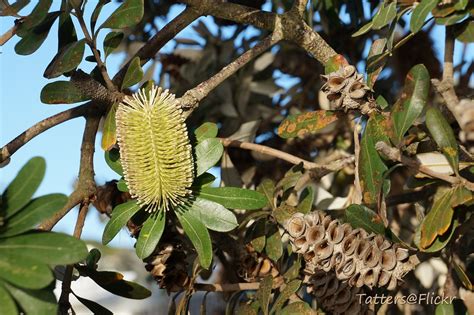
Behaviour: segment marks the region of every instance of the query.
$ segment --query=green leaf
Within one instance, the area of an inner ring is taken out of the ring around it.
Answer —
[[[144,287],[136,283],[125,280],[123,280],[123,274],[117,272],[111,271],[98,271],[79,266],[78,269],[82,274],[85,274],[91,278],[95,282],[104,289],[116,295],[132,299],[144,299],[151,296],[151,292]]]
[[[441,303],[436,306],[435,315],[455,315],[454,308],[453,304],[447,303]]]
[[[386,235],[386,230],[382,220],[379,215],[372,210],[362,205],[352,204],[345,210],[346,220],[355,228],[362,228],[368,232],[377,234]]]
[[[238,209],[245,209],[249,210],[258,209],[262,208],[267,202],[265,196],[258,192],[253,190],[245,189],[234,187],[202,187],[200,191],[198,192],[198,196],[209,200],[214,201],[222,205],[227,208]]]
[[[312,186],[307,186],[302,192],[300,197],[300,201],[297,207],[297,212],[306,213],[310,212],[312,208],[315,196],[315,194],[314,190]]]
[[[301,260],[298,256],[298,258],[290,267],[284,274],[283,277],[286,279],[284,280],[290,281],[299,277],[300,273],[301,265]]]
[[[271,275],[267,275],[260,281],[260,285],[259,289],[256,294],[257,298],[260,303],[261,308],[264,315],[268,315],[269,314],[268,310],[273,283],[273,276]]]
[[[265,251],[270,259],[274,261],[275,262],[277,262],[280,257],[281,257],[283,253],[283,249],[281,237],[278,227],[274,224],[272,223],[268,223],[267,226],[266,240]]]
[[[214,138],[217,136],[218,132],[218,128],[216,124],[214,123],[209,122],[205,122],[199,127],[194,131],[196,138],[197,143],[201,142],[206,139],[210,138]]]
[[[105,160],[108,166],[114,171],[121,176],[123,176],[123,169],[120,162],[120,154],[118,149],[114,148],[113,148],[108,151],[105,151]]]
[[[192,187],[199,188],[199,189],[204,186],[204,187],[209,186],[215,181],[216,177],[213,175],[209,173],[204,173],[197,177],[196,177],[192,185]]]
[[[46,18],[48,14],[48,10],[49,10],[52,4],[52,0],[39,0],[37,4],[30,14],[20,23],[17,29],[16,34],[21,37],[26,36],[29,30],[40,24]]]
[[[59,16],[60,12],[52,12],[47,15],[43,22],[31,30],[24,34],[23,38],[15,45],[15,52],[20,55],[29,55],[33,53],[40,47],[47,37],[52,26],[57,17]]]
[[[113,313],[112,312],[101,305],[93,301],[80,297],[73,292],[72,292],[76,298],[94,314],[109,315],[113,315]]]
[[[290,304],[283,309],[279,314],[280,315],[292,315],[296,314],[301,315],[312,315],[316,314],[308,304],[304,302],[297,302]]]
[[[181,212],[177,211],[176,213],[177,217],[182,226],[185,233],[191,241],[195,248],[199,256],[200,263],[203,268],[208,269],[211,264],[213,256],[212,245],[209,233],[207,229],[204,224],[197,219],[188,211]]]
[[[293,280],[286,284],[284,288],[280,293],[278,297],[272,307],[270,313],[274,313],[275,311],[279,311],[283,305],[290,297],[293,294],[300,288],[302,281],[300,280]]]
[[[287,139],[305,135],[305,134],[318,131],[326,127],[340,118],[341,116],[340,112],[336,111],[320,110],[316,110],[318,111],[309,112],[293,115],[289,115],[280,125],[278,129],[278,135],[283,138]]]
[[[275,191],[275,184],[273,180],[268,178],[264,178],[256,190],[267,198],[267,202],[264,207],[268,205],[273,209],[275,209],[274,193]]]
[[[474,290],[474,287],[468,275],[467,275],[465,270],[454,260],[452,260],[452,263],[456,272],[456,273],[464,286],[469,290],[471,291]]]
[[[0,239],[0,255],[4,255],[8,254],[14,256],[18,259],[30,260],[53,265],[70,264],[80,261],[86,258],[88,253],[85,243],[71,236],[62,233],[43,232],[39,233],[31,233],[4,239]]]
[[[410,28],[411,32],[415,33],[419,31],[423,26],[426,18],[431,11],[435,8],[438,3],[438,0],[423,0],[418,4],[413,11],[410,21]]]
[[[375,148],[375,144],[380,141],[390,142],[387,135],[389,121],[380,114],[375,114],[369,118],[360,145],[359,168],[360,180],[363,196],[364,203],[368,204],[372,204],[377,202],[378,195],[384,181],[384,172],[388,169]]]
[[[134,57],[136,58],[133,58],[128,67],[123,80],[122,85],[122,89],[132,86],[138,83],[142,80],[143,76],[143,69],[141,68],[140,59],[139,57]]]
[[[111,16],[102,24],[100,28],[112,28],[114,29],[130,27],[135,25],[140,22],[143,16],[144,12],[144,5],[143,0],[125,0],[119,8],[113,12]]]
[[[435,19],[436,22],[437,23],[435,24],[448,26],[453,25],[464,19],[467,15],[469,13],[465,12],[459,12],[461,13],[456,13],[448,16],[446,17],[440,17]]]
[[[387,38],[382,38],[374,41],[371,46],[367,59],[367,65],[366,69],[367,75],[367,85],[372,89],[376,80],[383,68],[388,58],[382,58],[381,60],[381,56],[385,49],[387,42]]]
[[[42,88],[40,97],[41,101],[46,104],[69,104],[76,103],[88,100],[88,97],[82,94],[82,93],[72,82],[68,81],[57,81],[49,83]]]
[[[466,43],[470,43],[474,42],[474,21],[470,20],[467,20],[462,23],[455,29],[456,39],[462,42]]]
[[[421,229],[421,235],[419,244],[422,249],[427,248],[433,243],[437,235],[442,235],[448,231],[451,225],[454,212],[453,208],[451,204],[451,200],[453,193],[453,189],[439,189],[436,195],[431,209],[422,221],[420,229]]]
[[[222,143],[216,138],[210,138],[202,141],[195,146],[196,166],[196,177],[202,174],[208,170],[216,164],[220,159],[223,153],[224,149]]]
[[[97,264],[101,257],[101,253],[98,249],[94,248],[92,249],[91,249],[86,259],[86,266],[91,269],[97,269]]]
[[[3,194],[1,212],[3,217],[8,218],[17,212],[28,203],[42,181],[45,174],[46,166],[45,160],[41,157],[33,157],[22,167],[14,179],[7,188]]]
[[[375,16],[373,20],[373,24],[372,29],[378,30],[384,27],[393,21],[397,14],[396,3],[397,2],[392,2],[386,6],[384,2],[380,9]]]
[[[362,35],[368,32],[372,29],[373,23],[373,21],[371,21],[361,27],[358,31],[353,34],[352,33],[352,37],[357,37]]]
[[[144,259],[152,254],[161,238],[164,231],[166,220],[166,211],[159,211],[159,213],[153,214],[147,219],[143,225],[138,239],[136,245],[136,252],[139,259]]]
[[[120,44],[124,37],[124,33],[120,32],[111,32],[106,35],[106,36],[103,43],[104,49],[105,57],[109,56]]]
[[[0,238],[16,235],[22,233],[31,229],[60,210],[66,203],[68,199],[66,195],[62,194],[49,194],[51,195],[46,195],[33,200],[19,212],[10,218],[7,222],[6,229],[0,230]]]
[[[103,233],[102,239],[102,243],[105,245],[109,243],[116,235],[127,222],[131,219],[134,214],[138,212],[142,208],[137,204],[136,200],[132,200],[125,203],[118,205],[113,209],[112,214],[110,219],[107,223]]]
[[[4,282],[3,284],[4,286],[14,298],[26,314],[31,315],[49,315],[57,313],[57,303],[56,298],[52,290],[48,288],[40,290],[28,290],[20,289],[12,285],[8,284]]]
[[[40,289],[49,285],[54,279],[52,272],[47,265],[25,260],[17,259],[18,258],[7,253],[3,253],[0,257],[0,278],[1,278],[17,286],[28,289]]]
[[[0,281],[0,304],[2,307],[2,314],[5,315],[15,315],[19,314],[16,304],[12,297]]]
[[[416,232],[414,238],[414,243],[421,251],[431,253],[437,252],[443,250],[450,241],[455,231],[459,224],[458,220],[454,219],[452,224],[450,226],[449,230],[441,236],[437,236],[431,245],[426,248],[422,248],[420,245],[421,233],[421,226],[420,224],[416,230]]]
[[[437,144],[442,153],[443,153],[453,169],[457,176],[459,173],[459,162],[458,147],[457,142],[452,129],[442,113],[438,109],[434,107],[429,107],[426,113],[426,125],[433,139]]]
[[[326,62],[325,67],[325,74],[328,74],[337,71],[342,67],[349,65],[349,64],[343,55],[337,54],[333,56]]]
[[[209,229],[215,231],[221,232],[225,232],[233,230],[238,225],[236,216],[230,211],[223,206],[218,203],[208,200],[197,197],[191,203],[182,205],[183,211],[189,211],[189,213],[202,223]]]
[[[251,232],[251,238],[252,236],[251,244],[255,251],[259,252],[259,253],[263,251],[265,247],[266,243],[266,239],[265,228],[266,223],[264,219],[262,219],[253,224]]]
[[[59,18],[58,35],[58,51],[69,44],[77,41],[77,34],[75,29],[74,24],[71,18],[70,10],[71,10],[68,0],[62,0],[60,9],[61,13]]]
[[[45,78],[49,79],[57,77],[61,75],[66,72],[73,70],[79,65],[82,60],[85,48],[85,38],[76,42],[71,43],[61,49],[56,55],[47,67],[43,75]]]
[[[99,16],[102,9],[104,5],[110,2],[112,0],[99,0],[96,5],[91,16],[91,20],[90,22],[91,28],[94,32],[95,31],[95,27]]]
[[[396,102],[392,111],[392,119],[394,127],[396,143],[400,143],[402,140],[405,134],[422,112],[426,104],[428,98],[430,83],[430,77],[428,71],[424,65],[418,64],[413,67],[406,76],[405,83],[401,96]]]
[[[303,168],[302,163],[299,164],[292,167],[287,171],[282,179],[277,183],[276,188],[277,190],[281,188],[285,191],[295,186],[296,184],[303,174]]]
[[[117,189],[122,192],[129,192],[129,190],[128,186],[126,182],[122,177],[119,181],[118,179],[117,185]]]
[[[103,150],[107,151],[111,149],[115,144],[117,140],[116,131],[116,121],[115,116],[118,104],[113,104],[107,114],[104,123],[103,129],[101,146]]]

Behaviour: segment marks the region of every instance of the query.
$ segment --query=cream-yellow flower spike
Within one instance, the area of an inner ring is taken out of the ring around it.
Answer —
[[[193,182],[194,168],[192,151],[182,110],[177,103],[175,95],[154,86],[147,93],[143,88],[131,97],[127,97],[119,104],[116,114],[117,138],[120,149],[121,161],[124,172],[124,177],[132,197],[137,199],[139,205],[146,206],[147,211],[152,212],[163,209],[168,211],[171,207],[182,203],[190,192],[189,188]]]

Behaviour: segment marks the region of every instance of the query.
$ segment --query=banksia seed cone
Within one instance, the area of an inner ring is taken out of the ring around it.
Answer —
[[[397,287],[397,281],[402,279],[404,275],[414,268],[418,261],[415,255],[409,256],[408,250],[388,241],[381,235],[369,234],[361,228],[354,229],[347,223],[343,224],[319,211],[316,211],[305,215],[298,213],[294,214],[290,219],[286,221],[285,227],[290,237],[290,241],[295,252],[302,254],[306,262],[305,273],[309,275],[313,274],[316,270],[335,271],[336,277],[340,280],[345,280],[351,286],[361,287],[365,285],[371,288],[388,286],[389,291]]]
[[[372,314],[368,307],[364,302],[365,297],[360,295],[366,293],[363,288],[354,287],[350,286],[345,282],[338,279],[333,271],[326,272],[322,270],[316,270],[314,273],[305,277],[304,282],[307,286],[307,292],[315,296],[318,306],[321,306],[325,311],[335,315],[342,314],[352,315],[353,314]]]
[[[151,275],[162,289],[170,289],[174,287],[183,288],[188,284],[190,280],[187,271],[186,254],[182,248],[178,245],[169,243],[164,243],[158,245],[153,254],[145,260],[146,264],[145,269],[150,272]]]
[[[354,66],[348,65],[349,66],[342,67],[337,71],[326,75],[322,75],[322,77],[325,82],[321,89],[326,95],[331,104],[335,109],[352,110],[360,110],[365,114],[369,113],[371,109],[370,102],[368,102],[371,97],[370,89],[364,82],[363,75],[359,74]]]
[[[116,114],[117,136],[125,179],[132,197],[137,199],[140,205],[147,206],[146,210],[150,212],[162,209],[168,210],[172,206],[182,203],[186,195],[190,192],[188,188],[192,183],[194,168],[191,148],[182,110],[177,103],[173,94],[154,86],[148,93],[143,89],[136,93],[131,97],[126,97],[118,107]]]

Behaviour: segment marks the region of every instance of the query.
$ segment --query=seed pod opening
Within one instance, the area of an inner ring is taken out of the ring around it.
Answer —
[[[173,94],[154,86],[147,92],[143,89],[131,96],[126,98],[118,106],[116,115],[117,135],[124,175],[132,197],[136,198],[139,204],[146,207],[147,211],[152,212],[163,209],[168,211],[171,207],[182,203],[190,192],[189,188],[193,181],[194,167],[192,155],[192,151],[182,110],[177,103]]]

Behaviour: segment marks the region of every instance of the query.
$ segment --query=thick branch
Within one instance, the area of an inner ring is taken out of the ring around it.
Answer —
[[[192,8],[187,8],[182,12],[177,17],[167,24],[144,45],[130,60],[130,61],[135,57],[140,57],[142,66],[144,64],[154,57],[162,47],[172,39],[180,32],[200,16],[198,12]],[[122,67],[118,73],[114,76],[113,80],[119,87],[128,68],[130,62]]]
[[[281,33],[277,31],[268,36],[254,47],[248,50],[232,62],[220,70],[219,72],[209,79],[201,83],[194,88],[186,92],[179,100],[181,107],[186,111],[185,115],[187,116],[198,106],[199,102],[221,83],[253,59],[278,42],[281,38]]]
[[[47,118],[42,120],[26,130],[3,147],[1,148],[0,155],[0,164],[6,160],[25,144],[38,135],[42,133],[50,128],[60,124],[66,121],[85,115],[89,110],[93,110],[90,105],[90,103],[89,103],[73,108],[69,109]]]
[[[293,6],[292,9],[297,11],[296,12],[301,16],[303,16],[304,13],[307,5],[308,4],[308,0],[294,0]]]

